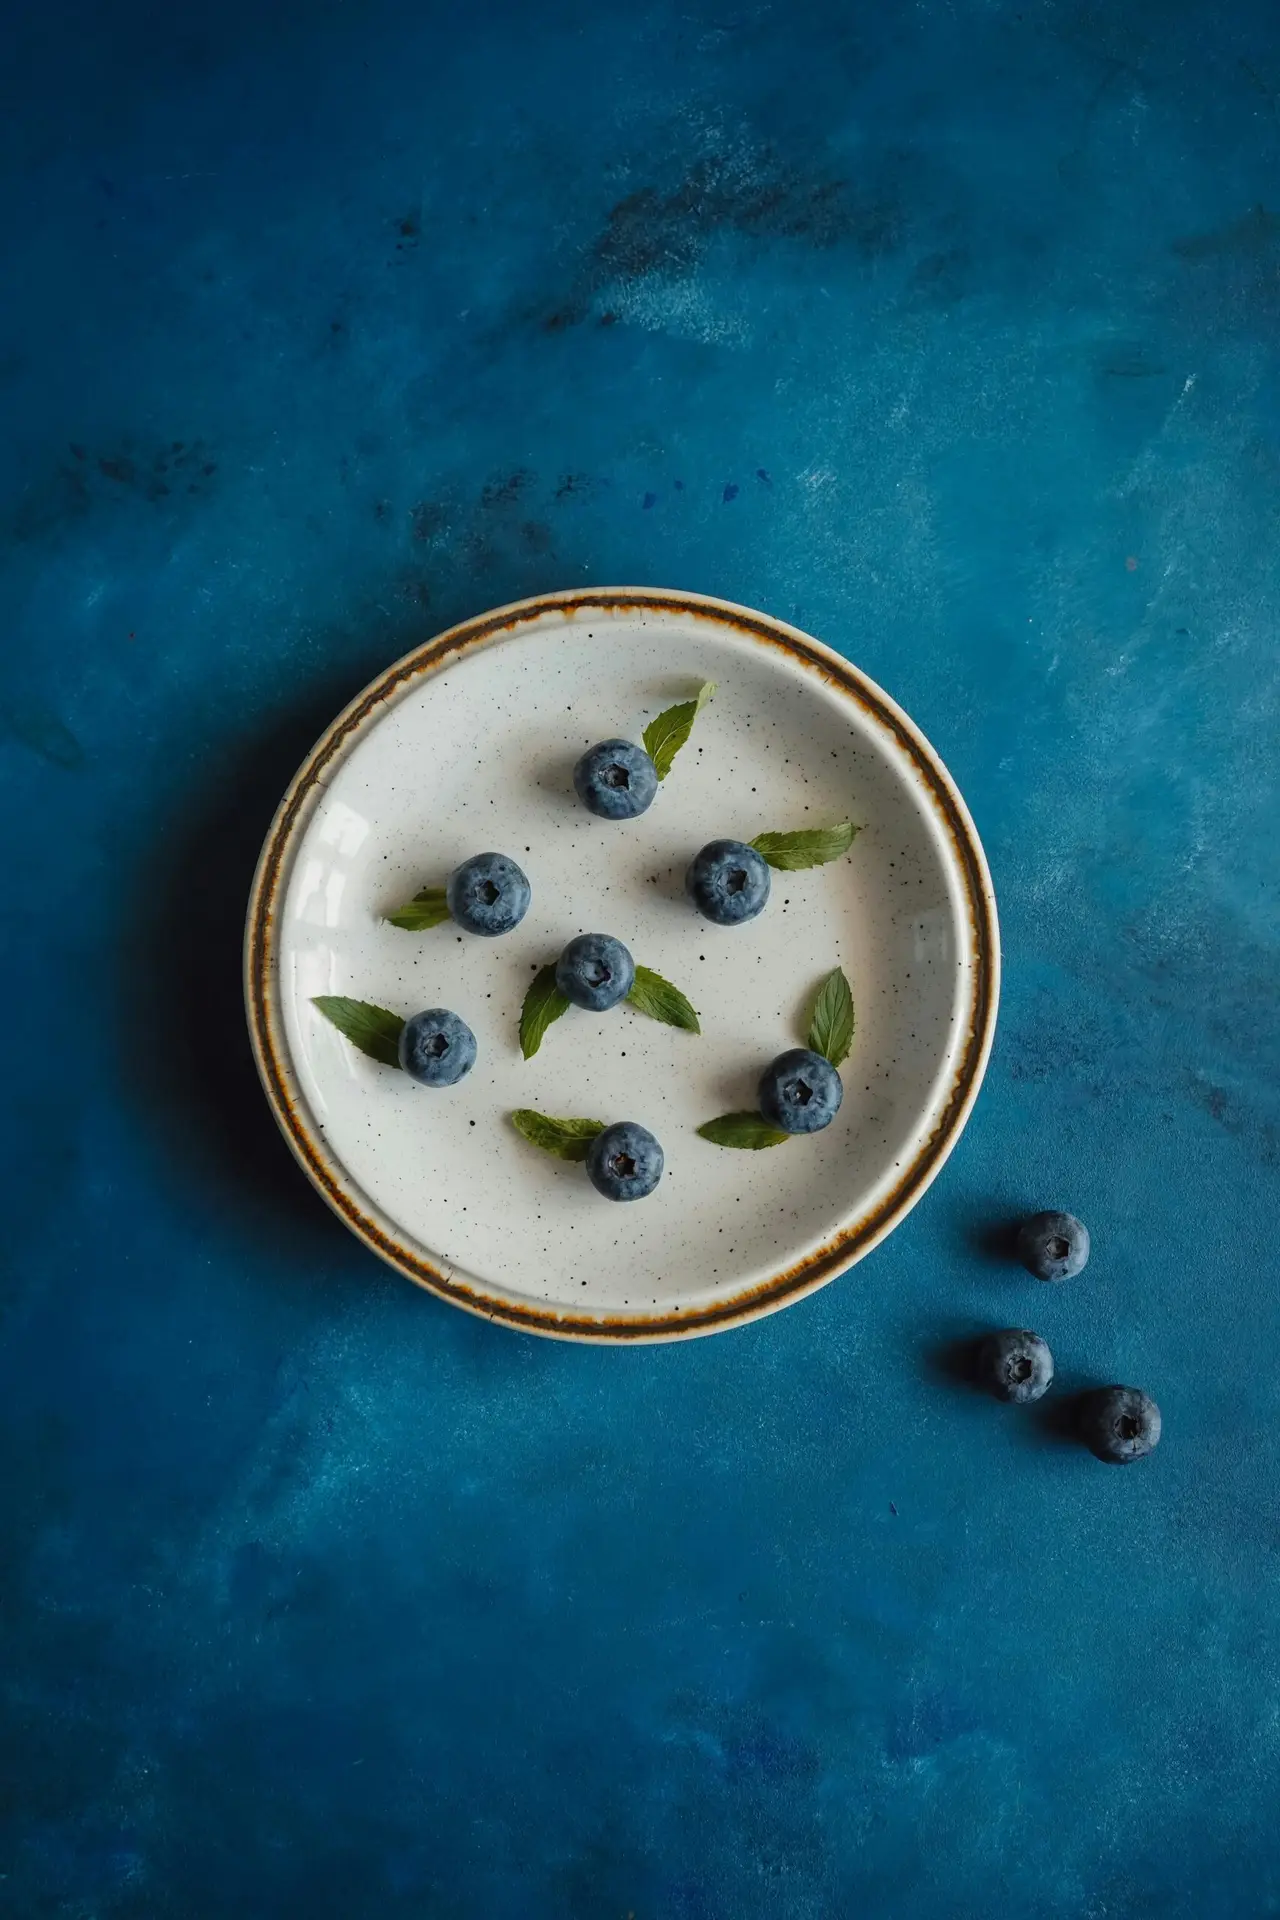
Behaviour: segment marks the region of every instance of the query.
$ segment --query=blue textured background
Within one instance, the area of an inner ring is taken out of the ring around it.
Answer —
[[[497,1920],[843,1920],[852,1915],[1215,1916],[1280,1912],[1280,1506],[1277,1499],[1277,649],[1280,440],[1280,30],[1273,10],[1159,0],[920,0],[920,4],[288,5],[29,4],[9,9],[1,81],[0,801],[4,851],[3,1774],[2,1904],[17,1916]],[[415,639],[496,602],[565,584],[636,581],[711,590],[796,620],[847,652],[905,703],[952,765],[986,839],[1002,904],[1008,974],[988,1088],[945,1175],[889,1245],[816,1298],[744,1332],[660,1351],[580,1351],[509,1335],[447,1310],[384,1271],[324,1212],[274,1134],[242,1040],[237,949],[251,865],[276,798],[336,706]],[[1040,1327],[1067,1384],[1124,1378],[1159,1397],[1167,1436],[1154,1460],[1120,1474],[950,1380],[946,1343],[1010,1320]],[[1096,1235],[1087,1275],[1050,1293],[983,1249],[1005,1214],[1052,1203],[1078,1209]]]

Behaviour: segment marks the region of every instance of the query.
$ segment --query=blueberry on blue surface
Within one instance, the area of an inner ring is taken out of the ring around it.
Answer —
[[[593,1011],[605,1011],[626,998],[635,981],[635,964],[629,951],[620,941],[608,935],[589,933],[578,936],[565,947],[556,964],[556,986],[573,1005]]]
[[[1048,1390],[1054,1375],[1054,1363],[1048,1344],[1031,1330],[1010,1328],[989,1334],[981,1344],[978,1360],[978,1376],[981,1384],[998,1399],[1012,1404],[1028,1404],[1037,1400]]]
[[[523,918],[530,903],[531,891],[528,879],[516,863],[504,854],[488,852],[473,857],[454,870],[447,883],[446,896],[450,914],[455,922],[466,931],[492,937],[510,932]]]
[[[835,1117],[842,1103],[843,1089],[839,1073],[823,1056],[808,1049],[797,1048],[786,1051],[775,1059],[762,1075],[759,1085],[759,1105],[762,1116],[773,1125],[790,1134],[812,1133],[827,1127]]]
[[[453,1085],[470,1071],[476,1059],[477,1045],[471,1029],[452,1011],[437,1008],[418,1013],[406,1021],[399,1036],[398,1051],[400,1065],[411,1078],[423,1085],[437,1087]]]
[[[686,878],[687,890],[701,913],[716,924],[732,926],[751,920],[761,912],[769,898],[771,882],[769,864],[756,849],[735,840],[715,840],[704,846],[692,862]]]
[[[657,791],[658,777],[652,759],[645,750],[623,739],[611,739],[595,745],[582,755],[574,768],[573,781],[578,796],[591,812],[602,818],[618,820],[636,817],[649,807]]]
[[[1029,1217],[1022,1224],[1018,1232],[1017,1251],[1019,1260],[1034,1276],[1043,1281],[1055,1282],[1075,1276],[1087,1263],[1090,1251],[1090,1238],[1087,1228],[1073,1215],[1057,1211],[1045,1211]]]
[[[630,1201],[649,1195],[659,1183],[664,1167],[663,1151],[658,1141],[647,1129],[633,1122],[622,1122],[609,1126],[593,1140],[586,1159],[586,1171],[597,1191],[615,1201]]]
[[[1109,1464],[1126,1464],[1148,1455],[1160,1441],[1162,1422],[1160,1411],[1154,1400],[1140,1390],[1117,1385],[1097,1390],[1085,1396],[1080,1409],[1079,1428],[1083,1441],[1098,1458]]]

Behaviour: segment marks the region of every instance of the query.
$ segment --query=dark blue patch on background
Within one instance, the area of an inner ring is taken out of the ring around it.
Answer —
[[[913,7],[323,4],[191,11],[58,0],[9,21],[1,78],[0,797],[5,833],[5,1249],[0,1269],[3,1903],[18,1916],[278,1920],[843,1920],[849,1915],[1205,1920],[1280,1906],[1280,1513],[1275,1228],[1280,1165],[1276,740],[1280,603],[1280,37],[1273,10],[1184,0],[927,0]],[[848,1277],[784,1314],[711,1342],[623,1353],[548,1346],[464,1319],[385,1272],[325,1213],[274,1132],[248,1058],[237,984],[244,897],[271,811],[310,741],[362,682],[420,638],[493,604],[555,587],[623,582],[711,591],[800,623],[852,657],[912,712],[957,774],[991,854],[1007,943],[1004,1010],[988,1085],[957,1154],[904,1228]],[[1166,1437],[1151,1461],[1109,1473],[1041,1420],[979,1401],[935,1357],[988,1326],[1031,1322],[1051,1341],[1065,1386],[1131,1380],[1161,1401]],[[1086,1274],[1050,1292],[998,1259],[1000,1221],[1051,1205],[1079,1212],[1095,1239]]]

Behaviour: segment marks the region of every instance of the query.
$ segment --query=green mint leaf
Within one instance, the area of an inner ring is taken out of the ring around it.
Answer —
[[[522,1052],[526,1060],[535,1055],[549,1026],[566,1012],[570,1003],[556,986],[554,964],[539,970],[529,987],[521,1010],[519,1032]]]
[[[762,833],[750,843],[774,869],[785,871],[798,870],[827,863],[840,857],[848,850],[859,829],[852,822],[847,821],[832,826],[786,833]]]
[[[629,1002],[636,1010],[657,1020],[696,1034],[701,1032],[697,1013],[683,993],[659,974],[645,967],[636,965],[634,983],[627,997]]]
[[[642,736],[645,748],[653,761],[658,779],[663,781],[670,770],[677,752],[687,742],[698,714],[716,690],[714,682],[703,682],[694,700],[676,705],[661,712],[646,728]]]
[[[832,1066],[838,1068],[847,1057],[851,1048],[855,1029],[855,1013],[850,985],[842,969],[837,966],[821,983],[815,1001],[806,1044],[813,1051],[827,1059]]]
[[[398,1040],[405,1022],[401,1017],[387,1010],[365,1002],[343,996],[322,995],[313,997],[313,1004],[350,1042],[370,1057],[384,1065],[399,1067]]]
[[[511,1121],[517,1132],[532,1145],[568,1161],[581,1162],[585,1160],[592,1140],[604,1130],[605,1123],[585,1118],[559,1118],[543,1115],[531,1109],[517,1109],[511,1115]]]
[[[425,931],[451,918],[444,887],[425,887],[412,900],[385,917],[390,924],[408,931]]]
[[[737,1112],[723,1115],[704,1124],[696,1129],[699,1136],[718,1146],[755,1151],[785,1143],[791,1136],[770,1126],[758,1112]]]

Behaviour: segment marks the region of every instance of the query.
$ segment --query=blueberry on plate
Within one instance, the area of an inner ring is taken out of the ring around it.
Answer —
[[[1090,1238],[1087,1228],[1071,1214],[1055,1211],[1044,1211],[1031,1216],[1022,1222],[1017,1239],[1017,1255],[1022,1264],[1041,1281],[1055,1282],[1076,1276],[1087,1263],[1090,1252]]]
[[[757,917],[769,899],[771,881],[769,864],[756,849],[738,841],[723,839],[713,841],[704,846],[691,863],[686,880],[687,890],[701,914],[716,924],[728,926],[738,925]]]
[[[406,1021],[399,1036],[398,1053],[400,1065],[409,1076],[422,1085],[437,1087],[454,1085],[470,1071],[476,1059],[477,1045],[471,1029],[454,1013],[445,1009],[431,1009],[414,1015]]]
[[[555,977],[557,988],[573,1005],[593,1011],[604,1011],[616,1005],[630,993],[635,980],[635,964],[629,951],[621,942],[611,936],[590,933],[578,936],[565,947],[556,964]]]
[[[459,926],[472,933],[492,937],[508,933],[521,922],[530,904],[531,891],[528,879],[516,863],[504,854],[488,852],[473,857],[454,870],[447,883],[446,896],[450,915]]]
[[[611,1200],[629,1201],[648,1196],[660,1182],[664,1166],[663,1151],[658,1141],[647,1129],[633,1122],[623,1122],[606,1127],[592,1142],[586,1157],[586,1171],[597,1191]]]
[[[988,1335],[981,1343],[978,1358],[978,1377],[981,1384],[998,1399],[1012,1404],[1028,1404],[1037,1400],[1048,1390],[1054,1375],[1053,1357],[1047,1344],[1037,1333],[1024,1329],[1009,1328]]]
[[[578,761],[573,772],[574,786],[579,798],[594,815],[611,820],[630,819],[642,814],[651,804],[657,791],[658,777],[654,762],[645,750],[623,739],[610,739],[592,746]]]
[[[759,1085],[759,1107],[764,1119],[788,1134],[814,1133],[828,1126],[835,1117],[842,1103],[843,1089],[839,1073],[823,1056],[808,1049],[797,1048],[786,1051],[775,1059],[762,1075]]]
[[[1111,1386],[1087,1394],[1081,1404],[1079,1426],[1081,1437],[1094,1455],[1108,1464],[1126,1464],[1146,1456],[1155,1448],[1161,1438],[1162,1420],[1159,1408],[1148,1395],[1137,1389],[1121,1386]]]

